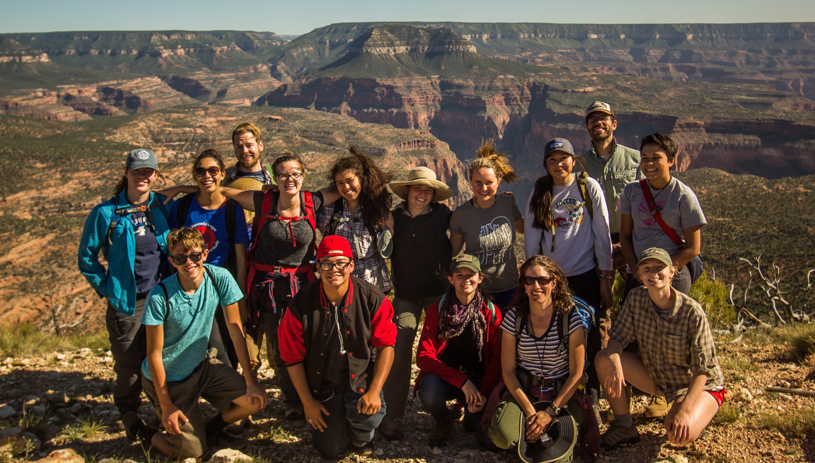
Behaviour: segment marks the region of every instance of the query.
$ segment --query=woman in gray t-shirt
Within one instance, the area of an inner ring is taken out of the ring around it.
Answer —
[[[644,136],[641,146],[641,169],[646,178],[643,185],[638,182],[628,184],[621,195],[617,209],[621,216],[621,232],[620,240],[625,258],[631,272],[626,283],[625,297],[631,289],[641,285],[637,272],[637,258],[645,249],[653,247],[665,249],[670,255],[677,272],[672,284],[675,289],[687,295],[692,283],[688,264],[701,253],[701,229],[707,222],[696,195],[688,186],[671,176],[670,170],[675,164],[677,151],[676,144],[671,138],[660,133]],[[655,210],[674,236],[670,236],[656,218]],[[647,186],[654,206],[653,212],[642,186]]]
[[[467,253],[478,257],[482,271],[487,277],[484,284],[486,291],[493,299],[494,305],[503,312],[507,309],[514,295],[517,282],[517,262],[513,247],[517,233],[524,233],[524,219],[513,198],[498,194],[498,188],[503,180],[513,182],[518,178],[503,153],[497,153],[493,141],[486,141],[478,151],[478,157],[469,167],[470,182],[474,193],[473,198],[458,207],[453,213],[450,223],[450,239],[455,257],[466,244]]]

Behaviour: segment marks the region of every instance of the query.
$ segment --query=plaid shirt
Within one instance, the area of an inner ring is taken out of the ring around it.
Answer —
[[[707,375],[705,390],[718,390],[723,384],[723,376],[716,355],[716,350],[706,315],[698,302],[677,290],[675,307],[669,312],[659,313],[651,300],[646,287],[639,287],[630,292],[609,333],[609,337],[619,342],[624,346],[636,340],[639,344],[640,353],[644,366],[655,383],[657,395],[664,395],[669,402],[687,393],[693,371]]]
[[[345,199],[341,199],[343,208],[340,221],[337,225],[335,234],[344,238],[350,242],[355,261],[355,267],[352,275],[362,279],[374,285],[387,294],[392,288],[385,261],[379,253],[377,246],[377,236],[371,236],[369,229],[364,226],[362,215],[362,206],[358,207],[356,215],[352,218]],[[329,206],[322,208],[317,219],[317,227],[325,237],[326,230],[335,209]],[[334,203],[338,208],[341,203]]]

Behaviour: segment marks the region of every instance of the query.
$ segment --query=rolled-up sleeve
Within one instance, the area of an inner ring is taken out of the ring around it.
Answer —
[[[707,318],[702,311],[700,314],[701,308],[696,308],[691,313],[688,319],[688,338],[690,344],[691,358],[691,371],[711,376],[715,373],[718,367],[714,342]]]

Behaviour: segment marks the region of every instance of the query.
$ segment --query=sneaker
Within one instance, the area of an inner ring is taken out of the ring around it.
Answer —
[[[664,397],[660,396],[653,396],[650,405],[647,406],[645,410],[645,417],[651,419],[663,418],[667,416],[669,409],[669,405]]]
[[[606,432],[601,435],[601,446],[603,449],[610,450],[615,448],[622,444],[634,443],[640,441],[640,435],[635,424],[630,427],[631,428],[620,425],[617,421],[612,421]]]
[[[382,435],[386,440],[391,441],[398,441],[404,439],[404,435],[403,431],[399,428],[395,421],[386,417],[381,423],[377,429],[378,433]]]
[[[433,448],[440,447],[445,444],[448,437],[453,431],[453,421],[449,420],[446,420],[440,423],[437,423],[433,431],[430,435],[428,441],[430,447]]]

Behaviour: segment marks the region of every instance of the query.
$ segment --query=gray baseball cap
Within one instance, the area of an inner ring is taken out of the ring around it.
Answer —
[[[129,170],[135,170],[143,168],[151,168],[158,171],[158,162],[155,153],[148,149],[140,148],[131,151],[128,155],[126,163],[126,168]]]
[[[544,160],[550,154],[554,152],[559,151],[567,153],[573,156],[575,155],[573,148],[571,144],[567,139],[563,138],[555,138],[546,143],[544,155]]]

